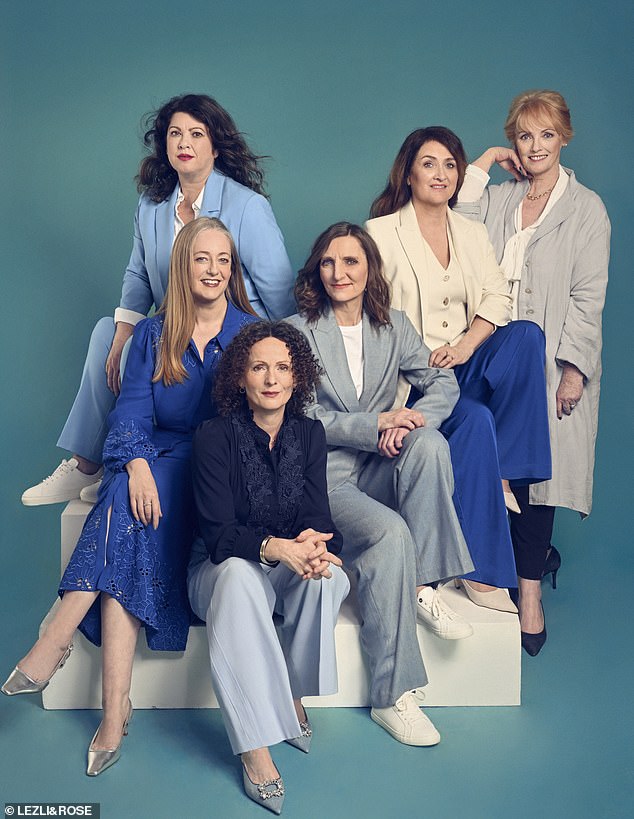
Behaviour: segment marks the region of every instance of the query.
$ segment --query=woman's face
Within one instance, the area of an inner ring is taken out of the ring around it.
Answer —
[[[245,390],[247,402],[253,412],[273,412],[283,408],[291,398],[294,385],[292,363],[288,346],[277,338],[269,337],[256,342],[251,348],[245,373],[240,385]]]
[[[406,181],[411,188],[411,194],[414,202],[434,206],[446,205],[455,193],[458,181],[458,167],[455,158],[442,144],[436,141],[428,141],[421,146],[415,158]]]
[[[524,168],[530,176],[539,176],[559,167],[561,149],[564,143],[563,139],[548,120],[539,118],[537,119],[528,119],[524,122],[515,139],[515,148]]]
[[[213,169],[217,152],[214,148],[206,126],[186,113],[177,111],[172,117],[167,130],[166,141],[167,156],[170,164],[180,177],[206,179]]]
[[[231,246],[228,236],[220,230],[208,229],[198,234],[194,242],[190,275],[190,287],[195,302],[202,305],[211,303],[225,297],[225,293],[231,276]]]
[[[367,257],[359,240],[353,236],[343,236],[332,240],[320,262],[320,277],[325,290],[330,300],[335,306],[345,304],[349,307],[357,306],[362,309],[364,293],[368,278],[368,268]]]

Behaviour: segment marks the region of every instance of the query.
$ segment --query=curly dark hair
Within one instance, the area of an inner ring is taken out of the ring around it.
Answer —
[[[457,201],[458,194],[463,182],[467,165],[467,157],[461,141],[454,132],[443,126],[431,126],[417,129],[410,133],[401,146],[392,166],[385,188],[373,202],[370,211],[371,219],[396,212],[411,199],[411,191],[407,183],[413,164],[421,147],[427,142],[434,141],[444,146],[453,157],[457,165],[458,179],[456,189],[448,204],[451,209]]]
[[[321,261],[332,241],[337,238],[351,236],[357,239],[366,257],[368,268],[368,278],[363,300],[363,308],[374,328],[391,324],[389,311],[391,298],[390,286],[383,272],[383,264],[377,245],[367,231],[358,225],[347,222],[339,222],[330,226],[318,236],[314,243],[309,257],[297,277],[294,292],[299,312],[306,317],[309,322],[314,322],[323,315],[330,303],[320,276]]]
[[[149,113],[142,120],[145,129],[144,144],[152,153],[143,159],[136,180],[139,193],[145,193],[152,201],[161,202],[169,198],[177,183],[179,177],[167,159],[166,141],[167,131],[174,113],[186,113],[206,126],[214,148],[218,153],[214,166],[224,174],[258,193],[264,195],[264,175],[259,163],[266,157],[253,154],[230,114],[213,98],[200,94],[186,94],[172,98],[157,110]]]
[[[236,335],[223,354],[217,369],[214,391],[214,397],[219,414],[226,416],[238,412],[247,406],[245,395],[240,390],[239,383],[246,371],[250,351],[257,342],[270,337],[277,339],[284,343],[289,350],[294,381],[293,393],[286,407],[287,414],[298,417],[304,416],[306,407],[314,402],[314,392],[318,384],[321,371],[318,361],[312,352],[308,341],[302,332],[285,321],[272,321],[261,320],[247,325]]]

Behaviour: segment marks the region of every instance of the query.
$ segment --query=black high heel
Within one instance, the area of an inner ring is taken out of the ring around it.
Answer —
[[[521,632],[521,644],[523,649],[531,656],[536,656],[541,650],[547,639],[547,635],[543,605],[541,605],[544,621],[544,626],[541,632],[537,633],[531,633]]]
[[[553,590],[557,588],[557,583],[556,579],[557,573],[561,565],[561,555],[555,547],[551,545],[548,551],[542,576],[542,581],[549,574],[551,574],[551,581]]]

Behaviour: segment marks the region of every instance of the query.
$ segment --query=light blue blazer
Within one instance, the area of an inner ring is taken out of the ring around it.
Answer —
[[[214,169],[206,183],[200,215],[220,218],[232,235],[241,261],[248,298],[256,311],[269,318],[281,318],[289,315],[296,310],[292,292],[294,276],[281,233],[269,203],[266,198]],[[135,217],[134,238],[132,253],[124,275],[120,307],[146,315],[153,304],[158,308],[164,299],[168,278],[170,257],[174,236],[174,212],[178,191],[178,184],[168,199],[156,204],[145,195],[140,198]]]
[[[317,403],[308,408],[307,415],[320,420],[325,428],[328,445],[328,488],[330,492],[357,473],[369,455],[377,453],[379,413],[393,409],[400,376],[404,378],[423,395],[413,406],[425,416],[426,426],[437,429],[450,414],[459,396],[459,389],[454,373],[448,369],[437,369],[428,367],[430,352],[404,313],[393,309],[389,310],[392,325],[374,329],[364,312],[362,329],[364,364],[363,391],[358,399],[349,369],[342,336],[332,312],[330,308],[316,323],[310,323],[297,314],[288,320],[305,334],[324,371],[317,390]]]

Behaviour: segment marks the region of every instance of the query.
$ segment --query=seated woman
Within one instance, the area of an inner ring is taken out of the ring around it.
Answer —
[[[190,472],[191,440],[197,425],[214,414],[211,389],[220,355],[242,326],[256,320],[246,296],[238,256],[230,234],[219,220],[204,217],[186,226],[177,237],[172,254],[167,295],[158,314],[137,324],[117,406],[109,417],[110,428],[104,449],[105,474],[96,505],[92,508],[60,584],[61,602],[46,631],[21,661],[1,689],[7,695],[42,691],[70,654],[76,627],[93,643],[103,645],[102,722],[90,743],[87,775],[96,776],[119,759],[121,740],[133,710],[129,698],[133,659],[139,626],[144,624],[148,644],[151,649],[181,651],[185,648],[191,615],[186,592],[186,567],[195,524]]]
[[[63,461],[50,477],[23,492],[22,503],[31,506],[67,501],[76,497],[94,503],[101,473],[101,459],[109,412],[113,407],[120,387],[120,366],[126,344],[136,324],[146,316],[153,305],[160,306],[167,289],[170,252],[175,237],[185,224],[201,216],[220,217],[234,238],[243,271],[246,294],[253,308],[261,315],[279,319],[294,311],[292,292],[294,276],[279,228],[264,192],[260,158],[251,151],[229,113],[215,100],[203,94],[186,94],[172,98],[148,116],[144,142],[150,152],[141,163],[137,179],[140,198],[136,212],[131,256],[124,274],[120,304],[112,318],[102,317],[93,330],[78,393],[57,444],[74,455]]]
[[[430,365],[454,370],[461,392],[459,403],[440,429],[449,442],[456,483],[455,503],[476,570],[461,585],[477,605],[517,612],[504,588],[518,585],[505,503],[510,509],[518,509],[509,481],[519,486],[549,479],[551,470],[544,373],[544,338],[539,326],[528,321],[510,323],[512,303],[505,278],[495,260],[493,249],[483,226],[451,212],[467,166],[464,150],[459,138],[445,127],[418,128],[406,138],[395,160],[386,187],[373,204],[366,227],[378,245],[392,289],[392,305],[404,310],[431,350]]]
[[[514,299],[514,318],[528,318],[543,328],[546,339],[546,376],[553,469],[552,480],[537,485],[520,487],[517,493],[521,514],[511,514],[511,528],[519,580],[522,645],[531,656],[538,654],[547,638],[541,598],[541,577],[552,572],[553,584],[562,559],[551,543],[555,511],[558,506],[576,510],[584,517],[590,513],[601,372],[602,316],[608,275],[610,222],[601,198],[578,181],[574,172],[560,165],[561,153],[573,136],[570,112],[563,95],[551,90],[523,92],[512,101],[504,128],[511,147],[491,147],[468,168],[456,207],[462,214],[484,221]],[[488,171],[495,162],[515,176],[500,185],[488,185]]]
[[[196,614],[207,622],[212,679],[233,752],[242,756],[244,790],[253,801],[280,814],[285,788],[267,747],[284,740],[308,753],[313,731],[301,703],[301,696],[336,693],[337,687],[334,629],[339,609],[350,588],[337,555],[343,542],[332,521],[326,487],[326,443],[322,425],[303,416],[318,377],[318,366],[303,335],[285,322],[260,322],[243,329],[223,356],[216,382],[216,400],[221,416],[201,425],[194,438],[193,467],[194,491],[202,540],[195,545],[188,578],[189,599]],[[273,614],[282,617],[278,633],[273,622]]]
[[[470,572],[474,568],[452,503],[453,481],[448,445],[437,429],[450,413],[459,395],[453,372],[428,367],[429,352],[403,312],[389,309],[389,286],[383,275],[380,255],[374,241],[362,228],[345,222],[333,225],[318,237],[296,283],[296,298],[301,314],[289,319],[305,333],[325,373],[317,390],[317,403],[309,408],[309,414],[323,422],[328,444],[328,489],[333,518],[344,539],[342,555],[357,577],[361,620],[361,642],[369,661],[371,717],[401,743],[420,746],[437,744],[441,736],[420,709],[412,690],[427,683],[416,634],[416,616],[441,639],[458,639],[472,635],[472,626],[448,607],[432,584]],[[421,395],[411,410],[395,403],[399,377],[404,377]]]

